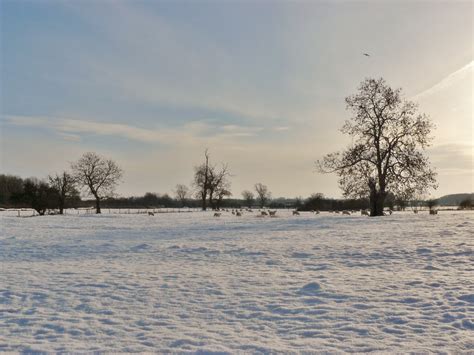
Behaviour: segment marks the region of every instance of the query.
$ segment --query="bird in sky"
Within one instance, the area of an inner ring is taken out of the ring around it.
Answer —
[[[363,53],[364,56],[369,57],[371,56],[367,53]]]

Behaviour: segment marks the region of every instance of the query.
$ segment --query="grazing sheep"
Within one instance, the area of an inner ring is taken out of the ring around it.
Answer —
[[[344,215],[351,215],[350,211],[345,210],[341,213]]]
[[[436,210],[430,210],[429,213],[431,215],[437,215],[438,213],[438,211]]]
[[[320,212],[321,211],[317,210],[316,209],[315,214],[320,214]]]
[[[416,210],[412,211],[416,214],[418,213],[418,210]]]
[[[214,217],[220,217],[221,215],[221,213],[216,212],[215,214],[214,212]]]
[[[268,212],[270,216],[275,216],[277,211],[278,210],[271,211],[269,210]]]
[[[299,217],[300,213],[298,211],[294,211],[293,210],[292,215],[298,215]]]
[[[152,212],[148,212],[149,217],[150,216],[154,216],[154,213]]]
[[[261,211],[261,215],[263,216],[267,216],[269,214],[265,211]]]
[[[236,211],[236,216],[242,216],[242,213],[238,211],[237,213]]]

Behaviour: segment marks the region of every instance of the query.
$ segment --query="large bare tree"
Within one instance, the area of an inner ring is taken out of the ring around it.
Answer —
[[[96,202],[96,212],[97,214],[101,213],[100,203],[103,198],[110,197],[112,196],[116,186],[121,179],[124,171],[111,159],[107,159],[93,152],[87,152],[79,160],[71,165],[74,178],[80,186],[86,188],[87,192],[95,198]]]
[[[337,173],[339,177],[339,183],[344,195],[348,197],[370,197],[370,216],[382,216],[385,199],[389,191],[396,196],[410,196],[437,187],[435,178],[436,174],[431,168],[428,160],[423,151],[429,145],[431,138],[430,133],[434,126],[427,115],[418,113],[417,105],[413,102],[403,99],[400,89],[391,89],[383,79],[367,79],[361,83],[357,93],[346,98],[347,109],[351,111],[353,115],[351,119],[347,120],[341,129],[342,133],[351,135],[353,143],[345,151],[329,154],[316,163],[322,173]]]
[[[63,214],[66,202],[69,198],[77,197],[79,193],[75,187],[76,183],[72,175],[65,171],[60,174],[56,174],[53,176],[48,176],[49,184],[56,192],[58,201],[59,214]]]

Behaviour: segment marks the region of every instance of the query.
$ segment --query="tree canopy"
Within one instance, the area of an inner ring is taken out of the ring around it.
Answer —
[[[93,152],[87,152],[79,160],[71,165],[75,181],[87,189],[88,193],[96,199],[96,213],[100,213],[100,201],[104,198],[112,196],[113,193],[116,186],[122,177],[123,171],[113,160],[105,158]]]
[[[369,197],[372,217],[383,215],[383,204],[388,192],[407,200],[416,193],[423,193],[432,188],[436,188],[436,173],[431,169],[428,158],[423,152],[431,140],[430,134],[434,126],[427,115],[418,113],[418,107],[414,102],[403,99],[401,89],[393,89],[382,79],[367,79],[362,82],[357,93],[346,98],[347,109],[352,112],[352,117],[346,121],[341,130],[345,134],[352,136],[353,143],[344,151],[329,154],[317,163],[320,171],[326,173],[336,172],[339,176],[339,184],[345,196],[354,198]]]

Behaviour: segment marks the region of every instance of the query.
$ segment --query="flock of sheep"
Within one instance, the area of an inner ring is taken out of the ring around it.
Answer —
[[[225,209],[221,209],[214,212],[214,217],[221,217],[222,212],[230,212],[234,215],[240,217],[245,212],[249,212],[253,213],[255,211],[249,208],[244,209],[231,209],[233,210]],[[277,210],[259,209],[258,212],[261,212],[256,217],[266,217],[264,216],[276,217]],[[358,211],[351,211],[345,210],[343,211],[329,211],[337,214],[341,213],[344,215],[350,215]],[[293,216],[299,216],[300,212],[296,210],[293,210],[292,213]],[[368,210],[362,210],[360,214],[369,216]],[[321,212],[317,210],[311,210],[310,212],[314,214],[318,214]]]
[[[231,209],[233,210],[225,209],[217,209],[215,213],[214,212],[214,217],[221,217],[222,212],[230,212],[234,215],[238,217],[242,216],[244,212],[249,212],[253,213],[254,210],[247,208],[243,209],[242,208],[238,209]],[[265,216],[276,217],[277,210],[259,209],[258,212],[260,212],[256,217],[263,217]],[[351,215],[359,212],[354,210],[352,211],[347,210],[339,211],[327,211],[330,213],[340,214],[347,215]],[[360,210],[361,215],[369,216],[369,210]],[[293,216],[299,216],[300,212],[296,210],[293,210],[292,213]],[[314,214],[318,214],[321,212],[317,210],[312,210],[308,211]],[[391,209],[383,214],[388,215],[392,215],[393,211]],[[436,210],[430,210],[429,213],[435,215],[439,212]],[[154,216],[154,212],[148,212],[148,215]],[[419,210],[414,210],[415,215]]]
[[[233,215],[238,217],[242,216],[244,212],[248,212],[252,213],[256,211],[249,208],[241,209],[219,209],[215,210],[213,217],[221,217],[223,212],[229,212]],[[257,212],[259,212],[256,217],[266,217],[264,216],[276,217],[277,210],[263,209],[258,209]],[[334,210],[336,211],[327,211],[330,213],[340,214],[347,215],[351,215],[360,212],[355,210],[349,211],[351,210],[344,210],[340,211]],[[369,210],[360,210],[361,215],[369,216]],[[297,210],[293,210],[292,213],[293,216],[299,216],[300,212]],[[311,210],[310,213],[314,214],[318,214],[321,212],[317,210]],[[438,210],[429,210],[430,214],[437,214]],[[391,209],[383,214],[392,215],[393,211]],[[154,212],[148,212],[148,215],[154,216]],[[413,213],[418,213],[418,210],[414,210]]]

